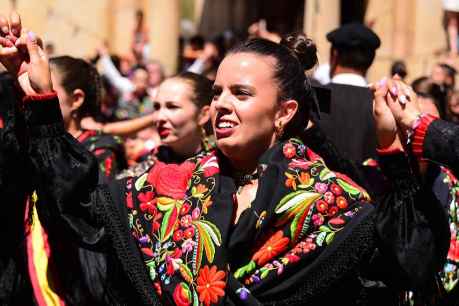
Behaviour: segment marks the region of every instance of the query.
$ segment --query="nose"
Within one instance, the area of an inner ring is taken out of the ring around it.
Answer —
[[[166,121],[167,121],[167,117],[165,109],[163,107],[159,107],[161,108],[155,110],[154,113],[154,120],[156,124],[156,126],[158,126]]]
[[[231,112],[232,108],[233,108],[233,104],[229,95],[225,93],[222,93],[218,98],[217,100],[214,100],[215,105],[215,109],[219,112],[224,113]]]

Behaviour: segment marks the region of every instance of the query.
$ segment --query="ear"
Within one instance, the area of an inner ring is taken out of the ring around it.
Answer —
[[[85,97],[85,92],[80,89],[75,89],[72,93],[72,101],[71,110],[74,111],[78,110],[82,105],[84,103]]]
[[[206,124],[207,124],[210,119],[210,106],[206,105],[201,108],[198,115],[198,124],[199,126],[203,126]]]
[[[279,126],[285,127],[292,119],[297,112],[298,110],[298,102],[295,100],[285,100],[287,101],[283,101],[280,105],[280,108],[276,114],[275,125],[276,126],[281,125]]]

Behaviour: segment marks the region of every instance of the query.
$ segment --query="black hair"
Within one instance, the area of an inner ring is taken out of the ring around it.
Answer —
[[[279,44],[263,39],[258,38],[252,39],[230,50],[229,54],[240,53],[251,53],[260,55],[273,57],[276,61],[274,68],[274,77],[277,83],[279,92],[278,99],[280,102],[292,99],[298,101],[298,111],[284,129],[283,139],[299,136],[307,126],[309,115],[314,99],[314,94],[309,80],[305,73],[305,71],[310,69],[316,65],[318,61],[314,42],[302,33],[294,33],[285,36]]]
[[[334,47],[332,48],[338,52],[337,59],[337,63],[341,66],[355,69],[363,71],[367,71],[372,64],[374,60],[376,52],[370,48],[359,47],[351,48],[348,47],[344,48],[340,48]]]
[[[394,61],[391,67],[391,76],[393,76],[397,74],[399,76],[403,79],[407,76],[407,69],[406,65],[403,61],[397,60],[398,61]]]
[[[96,116],[100,113],[101,95],[101,79],[99,74],[93,66],[82,59],[66,56],[58,56],[50,59],[51,68],[57,69],[58,72],[61,78],[61,85],[68,94],[72,94],[74,90],[78,89],[82,90],[85,94],[84,102],[77,111],[78,118],[82,118],[85,116]]]
[[[457,74],[457,70],[453,67],[449,65],[444,63],[440,63],[439,65],[446,73],[449,77],[453,77]]]
[[[192,87],[193,94],[191,98],[192,101],[199,109],[206,105],[210,105],[213,97],[213,92],[212,88],[213,84],[208,78],[202,75],[190,72],[183,72],[173,77],[184,81]]]

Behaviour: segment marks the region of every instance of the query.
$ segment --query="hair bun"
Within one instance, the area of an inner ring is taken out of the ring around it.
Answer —
[[[318,63],[317,52],[317,48],[315,44],[311,39],[307,38],[304,33],[294,33],[284,36],[281,41],[280,44],[286,47],[297,57],[301,64],[304,70],[308,70],[314,67]]]

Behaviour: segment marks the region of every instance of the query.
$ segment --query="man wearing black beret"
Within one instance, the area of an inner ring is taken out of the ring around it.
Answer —
[[[330,71],[331,83],[326,86],[331,90],[331,98],[330,105],[324,106],[319,124],[326,134],[345,156],[357,162],[361,162],[368,158],[376,156],[376,144],[375,129],[372,114],[372,94],[367,87],[366,74],[375,57],[375,51],[380,45],[380,40],[374,32],[362,24],[352,23],[343,26],[327,34],[327,39],[331,42],[330,59]]]

